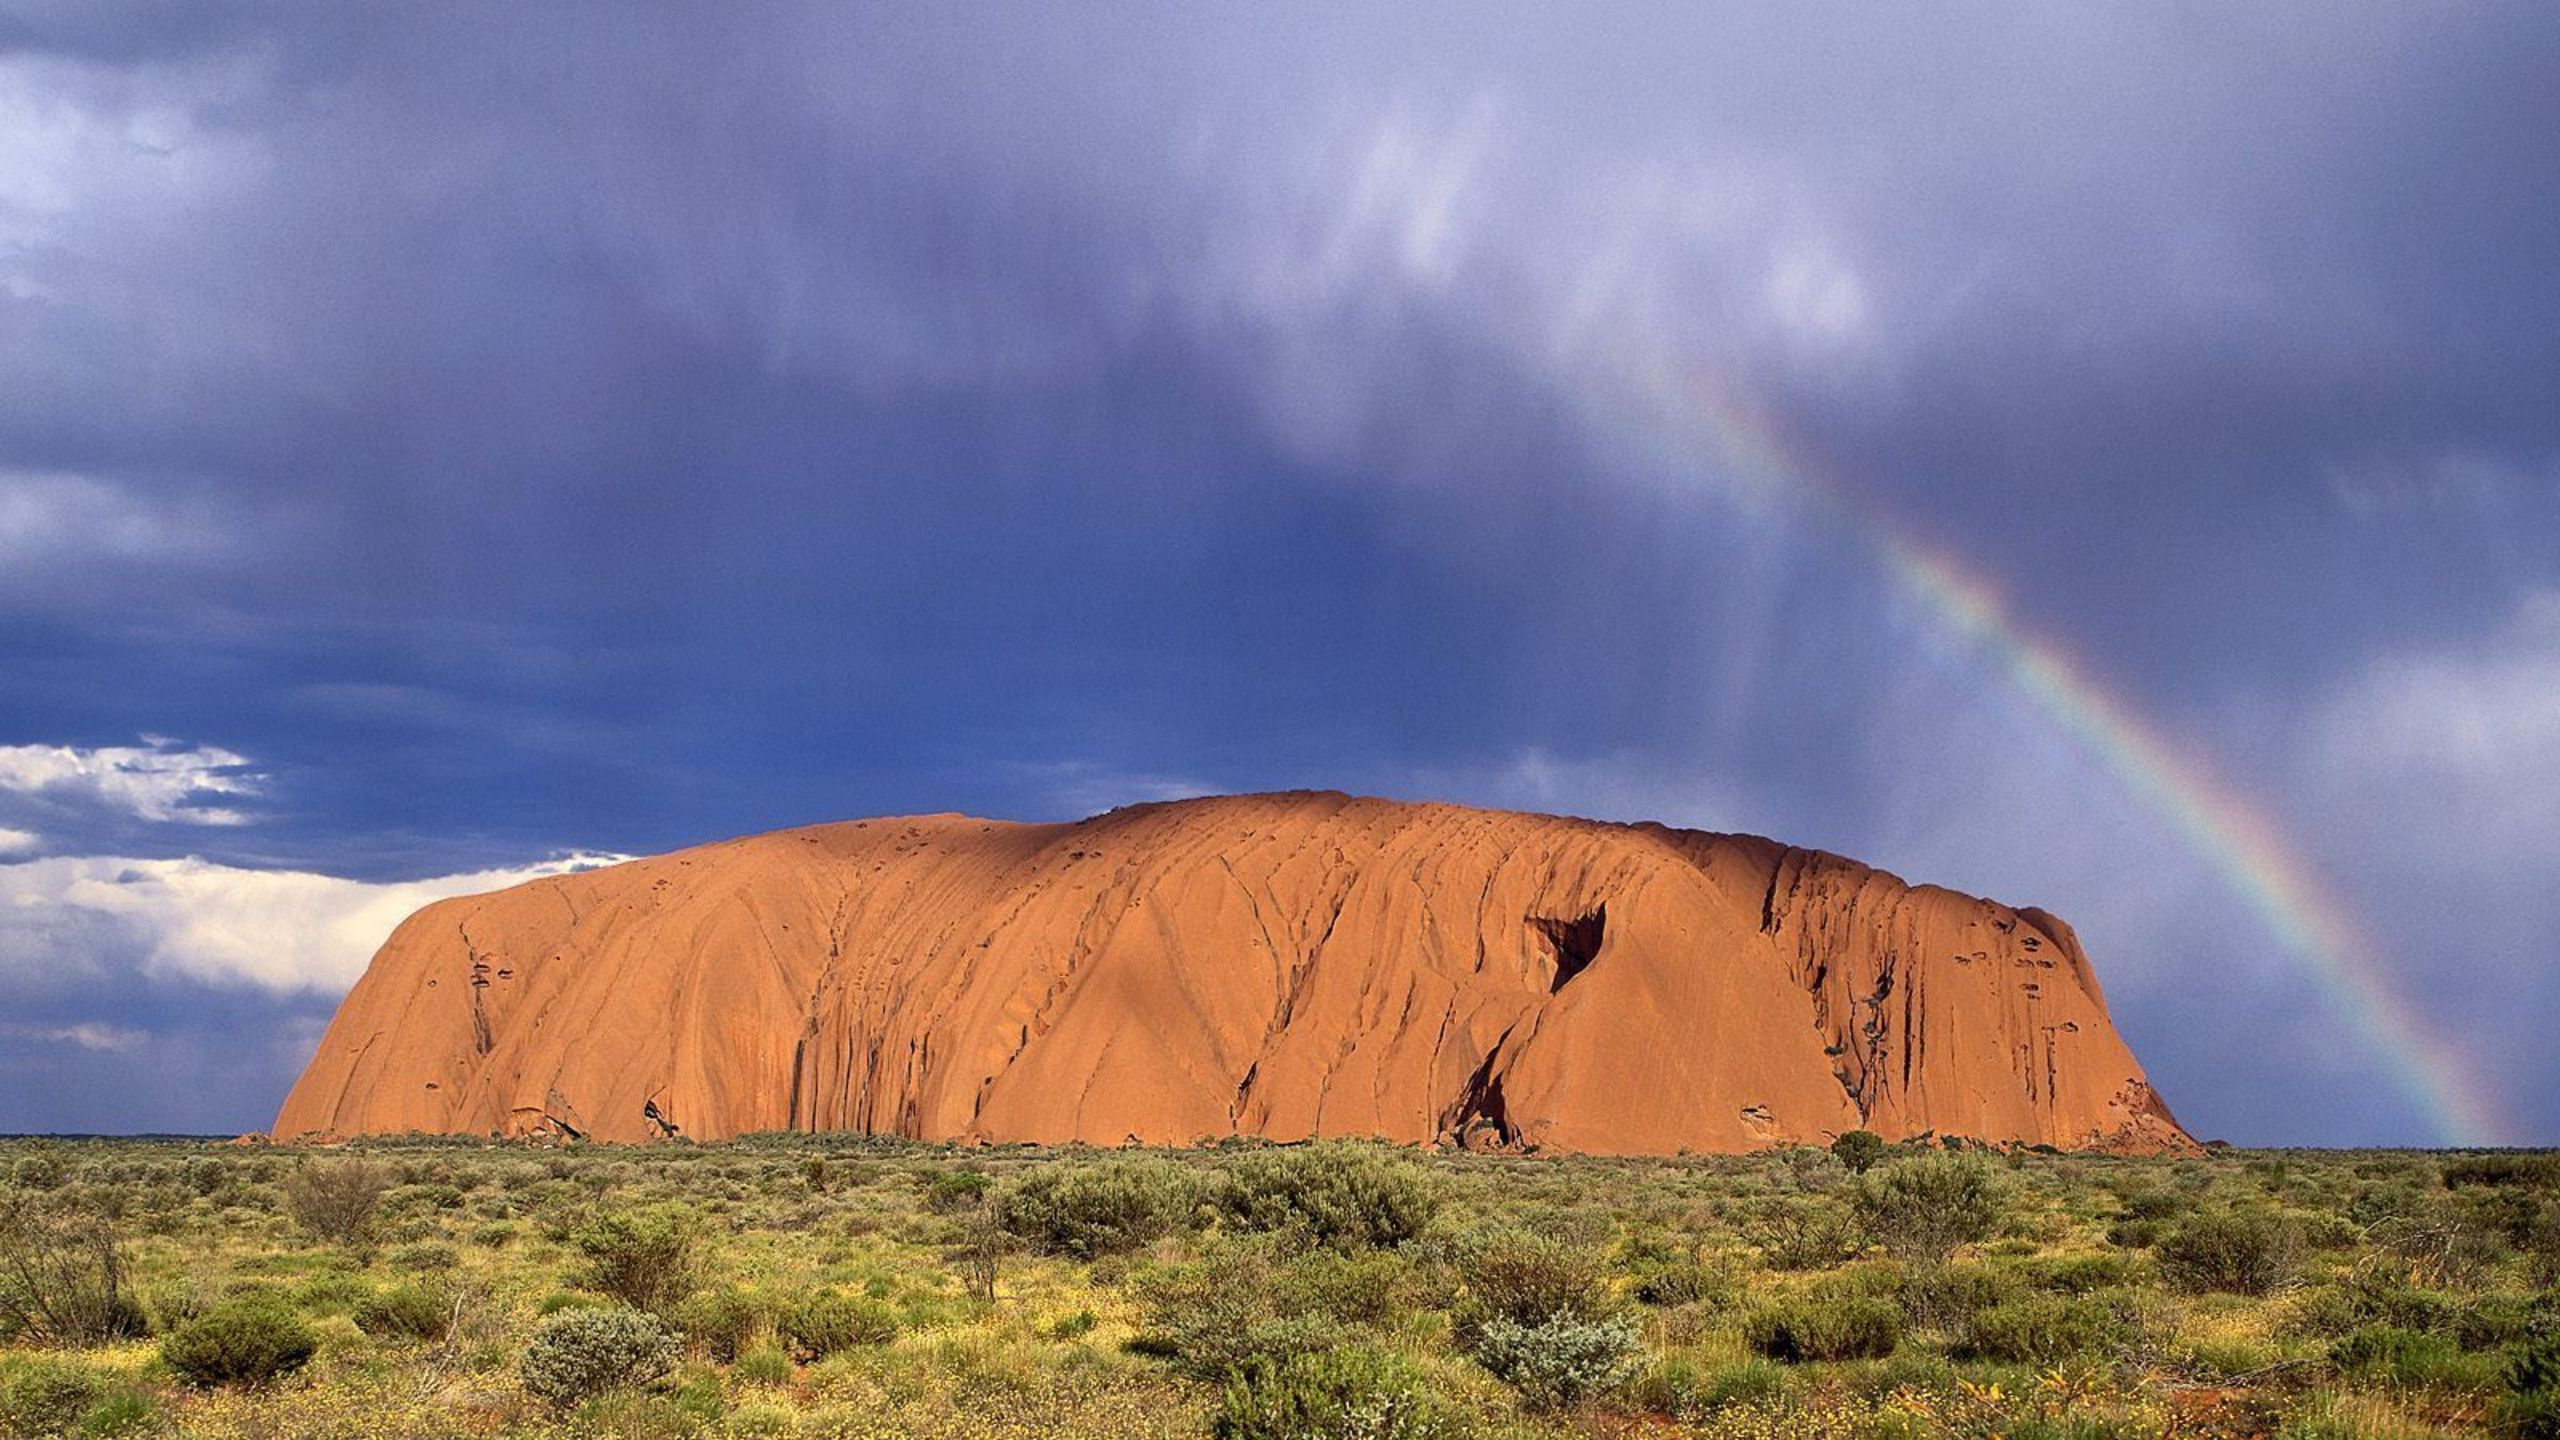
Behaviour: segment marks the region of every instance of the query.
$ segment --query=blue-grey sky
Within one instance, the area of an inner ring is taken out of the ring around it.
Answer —
[[[416,903],[556,865],[825,818],[938,809],[1048,819],[1192,791],[1317,786],[1763,832],[2072,918],[2159,1087],[2198,1132],[2252,1142],[2438,1142],[2453,1132],[2416,1074],[2469,1092],[2502,1140],[2560,1142],[2560,499],[2560,13],[2534,4],[1620,8],[66,5],[0,4],[0,1130],[234,1130],[263,1126],[376,939]],[[2383,1037],[2156,787],[1896,566],[1923,549],[1963,575],[2225,802],[2252,813],[2409,1014],[2416,1039]]]

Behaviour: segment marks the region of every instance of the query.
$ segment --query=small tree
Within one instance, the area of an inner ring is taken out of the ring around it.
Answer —
[[[366,1159],[311,1161],[296,1168],[283,1183],[284,1204],[290,1217],[309,1234],[324,1242],[362,1248],[370,1245],[374,1220],[384,1194],[391,1188],[395,1178],[390,1166]]]
[[[1859,1129],[1847,1132],[1836,1138],[1830,1148],[1832,1155],[1854,1175],[1864,1175],[1886,1157],[1889,1148],[1879,1135],[1870,1131]]]
[[[100,1220],[44,1210],[24,1201],[0,1207],[0,1338],[63,1346],[95,1345],[144,1330],[138,1307],[124,1289],[121,1255],[113,1230]]]
[[[975,1208],[960,1219],[956,1240],[945,1255],[959,1275],[969,1296],[990,1304],[996,1299],[996,1288],[1004,1255],[1016,1243],[1005,1222],[1003,1211],[993,1195],[985,1196]]]

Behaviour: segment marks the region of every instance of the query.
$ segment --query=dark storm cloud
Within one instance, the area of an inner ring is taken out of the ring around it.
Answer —
[[[1760,828],[2083,917],[2129,1032],[2191,1119],[2242,1138],[2423,1138],[2427,1117],[2359,1098],[2304,975],[2212,867],[1816,514],[1631,433],[1624,402],[1651,367],[1740,378],[1873,518],[1952,549],[2201,752],[2248,774],[2453,1021],[2470,1002],[2423,936],[2447,891],[2401,866],[2351,740],[2412,672],[2462,687],[2439,653],[2475,637],[2527,716],[2559,690],[2519,615],[2560,589],[2560,301],[2543,242],[2560,217],[2554,24],[2529,6],[2434,12],[2098,7],[1914,19],[1798,7],[1589,17],[1524,10],[1198,12],[32,6],[0,11],[0,644],[10,660],[0,742],[129,747],[144,732],[238,751],[267,777],[250,826],[22,825],[45,854],[173,855],[382,880],[515,863],[573,845],[633,851],[841,813],[956,808],[1033,815],[1209,785],[1333,784]],[[7,1064],[109,1067],[131,1053],[60,1036],[190,1032],[189,1005],[141,1018],[122,974],[23,1021]],[[2551,953],[2560,919],[2482,868],[2489,842],[2449,824],[2427,844],[2511,954]],[[2528,724],[2492,721],[2481,766],[2509,793],[2560,790]],[[2550,1065],[2502,1039],[2481,1062],[2498,1084],[2551,1096]],[[240,1026],[308,1018],[233,984]]]

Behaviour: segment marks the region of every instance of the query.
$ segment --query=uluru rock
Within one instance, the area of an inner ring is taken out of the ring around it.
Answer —
[[[639,1140],[785,1130],[851,1131],[942,1140],[1184,1144],[1215,1137],[1349,1135],[1611,1153],[1736,1150],[1825,1141],[1846,1130],[2144,1150],[2190,1145],[2111,1023],[2090,961],[2063,922],[1761,839],[1312,792],[1137,805],[1073,824],[1021,824],[947,815],[828,824],[735,840],[429,905],[400,926],[343,1003],[275,1126],[283,1139],[417,1132]]]

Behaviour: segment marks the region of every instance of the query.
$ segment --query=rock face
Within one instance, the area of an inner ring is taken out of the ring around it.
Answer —
[[[414,1131],[631,1140],[811,1128],[958,1140],[1189,1143],[1207,1137],[1349,1135],[1615,1153],[1735,1150],[1824,1141],[1852,1129],[2131,1150],[2189,1145],[2111,1024],[2091,965],[2064,923],[1760,839],[1306,792],[1141,805],[1069,825],[1014,824],[950,815],[837,823],[746,838],[431,905],[401,925],[342,1006],[276,1122],[282,1139]]]

